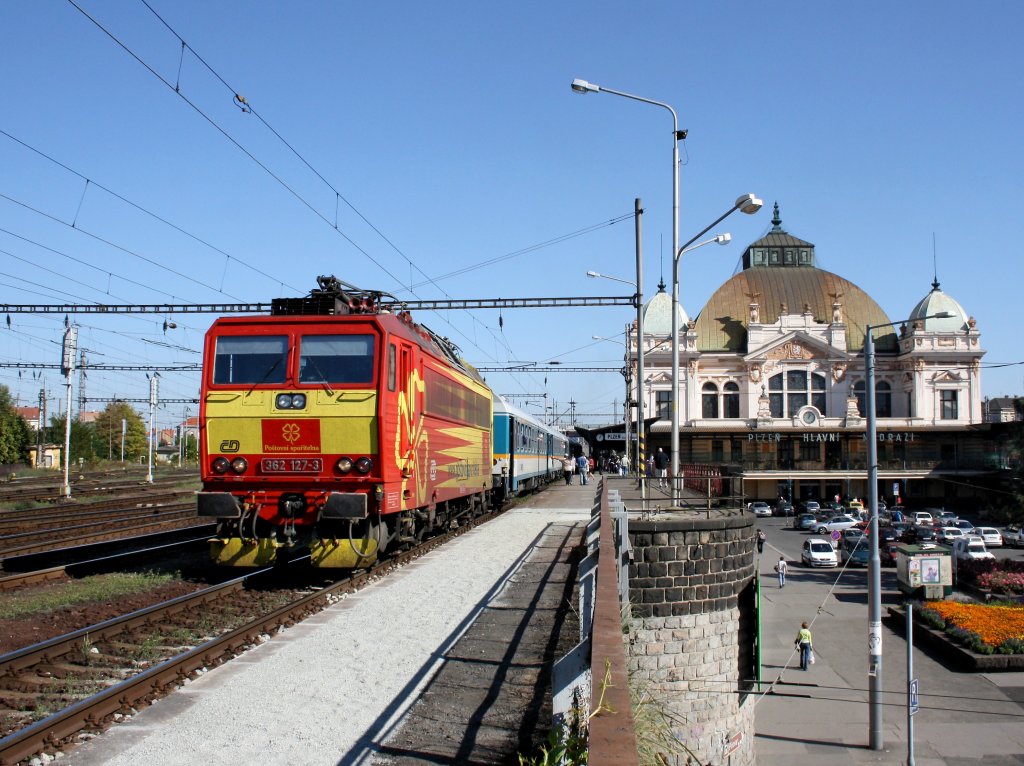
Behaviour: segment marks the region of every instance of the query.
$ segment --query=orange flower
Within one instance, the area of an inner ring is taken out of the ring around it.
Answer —
[[[1009,639],[1017,638],[1024,641],[1024,606],[993,606],[978,604],[969,604],[951,601],[927,602],[928,607],[939,613],[947,622],[978,634],[985,643],[997,647]]]

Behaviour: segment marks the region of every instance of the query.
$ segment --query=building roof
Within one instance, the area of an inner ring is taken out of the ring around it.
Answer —
[[[753,267],[741,271],[718,288],[701,311],[696,322],[698,349],[703,352],[746,352],[749,305],[754,298],[759,304],[760,323],[777,322],[784,303],[788,314],[802,314],[808,306],[816,322],[832,323],[832,302],[840,301],[847,334],[847,351],[854,354],[863,350],[866,325],[883,325],[890,321],[878,304],[858,286],[830,272],[812,267],[793,267],[787,268]],[[895,351],[897,347],[895,331],[891,327],[874,333],[876,351]]]
[[[932,284],[932,289],[915,307],[909,316],[910,321],[916,320],[921,317],[931,316],[924,320],[924,330],[932,332],[960,332],[969,330],[968,321],[969,317],[961,305],[952,297],[942,292],[936,279]],[[932,315],[945,312],[951,315],[948,317],[936,317]]]
[[[775,203],[771,229],[768,234],[747,247],[743,257],[743,270],[719,287],[701,311],[696,321],[697,347],[702,352],[746,352],[751,302],[758,302],[759,322],[765,324],[776,323],[781,314],[799,315],[810,312],[815,322],[831,324],[833,320],[833,304],[839,303],[846,330],[847,352],[856,353],[863,349],[866,325],[886,325],[890,320],[876,302],[858,286],[839,276],[817,268],[814,245],[791,235],[782,228],[778,203]],[[885,328],[874,333],[876,351],[896,351],[897,343],[894,328]]]
[[[672,328],[672,296],[665,291],[665,284],[661,280],[658,292],[646,303],[643,310],[644,335],[671,336]],[[677,308],[679,319],[678,328],[686,328],[689,318],[680,304]]]

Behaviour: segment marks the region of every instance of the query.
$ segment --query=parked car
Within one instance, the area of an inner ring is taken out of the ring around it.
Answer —
[[[905,521],[903,522],[893,522],[888,526],[892,529],[896,536],[896,541],[901,541],[905,539],[905,535],[911,524]]]
[[[750,503],[750,509],[754,514],[755,516],[762,517],[769,517],[773,514],[770,507],[767,503],[760,501]]]
[[[997,528],[985,526],[974,528],[971,534],[981,537],[984,543],[987,548],[999,547],[1003,547],[1003,537]]]
[[[838,565],[836,553],[829,541],[821,538],[809,538],[804,542],[801,554],[801,560],[804,565],[811,567],[833,567]]]
[[[840,544],[843,544],[847,541],[858,541],[865,538],[866,534],[865,530],[855,526],[841,531]]]
[[[840,549],[842,562],[854,565],[867,567],[869,562],[870,556],[869,548],[866,535],[859,538],[848,538],[843,540]]]
[[[1003,531],[1004,544],[1009,547],[1017,548],[1024,544],[1024,527],[1010,526]]]
[[[950,545],[956,540],[964,536],[965,532],[957,527],[940,527],[937,535],[938,541],[943,544]]]
[[[932,514],[926,511],[916,511],[911,516],[911,520],[915,525],[930,524],[935,523]]]
[[[775,516],[788,517],[794,515],[794,510],[793,506],[790,502],[781,500],[775,504],[774,513]]]
[[[808,500],[803,503],[804,511],[810,513],[815,513],[820,512],[821,508],[820,504],[816,501],[812,500]]]
[[[854,526],[859,523],[859,520],[847,515],[841,515],[833,517],[827,521],[818,523],[815,530],[820,536],[837,530],[841,531]]]
[[[930,526],[922,525],[914,525],[907,528],[903,537],[904,542],[914,544],[935,543],[937,539],[936,531]]]
[[[965,561],[974,560],[995,559],[994,555],[988,551],[984,543],[973,538],[975,536],[966,536],[955,541],[953,545],[953,554],[958,560]]]
[[[937,515],[937,520],[941,522],[945,526],[952,526],[953,524],[958,518],[957,514],[951,511],[942,511]]]
[[[894,528],[893,526],[887,524],[885,525],[879,525],[878,529],[879,541],[880,545],[891,542],[897,542],[900,536]]]
[[[897,563],[897,548],[900,543],[894,542],[883,545],[880,549],[880,563],[884,566],[891,566],[895,567]]]
[[[803,513],[794,517],[793,528],[800,530],[813,530],[817,522],[816,516],[812,513]]]
[[[865,506],[863,502],[855,499],[848,502],[847,505],[848,512],[851,515],[858,515],[865,510]]]
[[[964,519],[958,519],[949,526],[955,526],[961,529],[966,533],[969,533],[974,528],[974,524],[968,520]]]

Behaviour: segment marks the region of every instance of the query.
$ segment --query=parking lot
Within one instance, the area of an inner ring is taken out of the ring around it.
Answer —
[[[820,535],[815,532],[796,530],[792,528],[794,517],[773,517],[758,518],[755,525],[766,532],[768,545],[778,550],[790,564],[800,568],[801,550],[804,540],[811,537],[829,537],[829,535]],[[1013,549],[1004,547],[989,547],[989,551],[998,559],[1019,559],[1024,560],[1024,548]]]

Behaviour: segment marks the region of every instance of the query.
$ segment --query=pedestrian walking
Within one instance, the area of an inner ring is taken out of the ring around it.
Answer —
[[[756,538],[758,554],[763,553],[764,546],[766,539],[766,534],[762,529],[758,529],[756,533]]]
[[[669,463],[669,457],[660,446],[653,457],[656,473],[659,480],[659,486],[664,489],[667,485],[667,471]]]
[[[784,587],[786,576],[788,569],[784,556],[780,556],[778,563],[775,565],[774,570],[778,574],[779,586],[780,588]]]
[[[629,460],[627,454],[624,453],[619,460],[619,472],[620,476],[627,476],[629,472]]]
[[[805,671],[809,670],[809,665],[814,663],[812,639],[812,635],[807,622],[803,622],[795,640],[794,645],[800,652],[800,661],[801,669]]]
[[[567,456],[562,459],[562,464],[565,483],[567,486],[571,486],[574,467],[574,461],[571,457]]]

